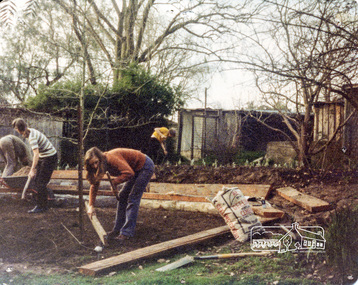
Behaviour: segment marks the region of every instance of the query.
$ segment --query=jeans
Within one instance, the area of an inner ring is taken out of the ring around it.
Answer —
[[[118,232],[123,235],[131,237],[134,235],[137,220],[139,209],[140,202],[144,191],[152,176],[154,172],[155,167],[153,161],[146,155],[146,161],[143,167],[140,171],[136,172],[134,177],[125,184],[123,188],[119,194],[119,200],[117,204],[117,210],[115,224],[113,230],[114,232]]]
[[[53,171],[56,167],[57,163],[57,154],[54,155],[49,157],[41,158],[39,160],[36,168],[35,185],[35,189],[37,192],[37,206],[40,208],[47,208],[48,206],[48,196],[47,185],[49,182],[51,178]]]

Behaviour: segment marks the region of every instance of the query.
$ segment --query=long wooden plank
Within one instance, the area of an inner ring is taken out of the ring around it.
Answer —
[[[213,198],[223,187],[238,187],[242,192],[245,196],[256,197],[262,197],[267,200],[272,188],[272,185],[256,184],[178,184],[168,183],[150,182],[150,193],[154,194],[154,193],[158,194],[175,195],[192,196],[209,197]],[[51,179],[64,180],[76,180],[78,174],[76,170],[69,170],[65,171],[57,170],[52,175]],[[102,187],[105,185],[101,185],[101,189]],[[51,182],[50,185],[51,188]]]
[[[186,195],[178,194],[164,194],[145,192],[142,197],[143,199],[158,200],[180,201],[191,202],[209,202],[205,197],[199,196]]]
[[[187,195],[175,194],[164,194],[144,192],[142,197],[143,199],[156,200],[182,201],[191,202],[210,202],[204,197]],[[77,186],[73,185],[61,185],[49,184],[48,187],[50,189],[56,194],[70,194],[74,195],[78,194]],[[107,190],[103,190],[99,189],[97,196],[113,196],[112,191]],[[83,189],[83,194],[88,195],[90,191],[87,189]]]
[[[55,179],[72,180],[77,180],[78,178],[78,170],[54,170],[52,174],[51,179]],[[83,179],[86,179],[87,171],[85,170],[82,171],[83,175]],[[107,176],[103,177],[103,180],[108,180]]]
[[[162,253],[179,247],[196,244],[210,239],[230,232],[230,228],[226,225],[224,226],[204,231],[191,235],[180,238],[157,244],[126,253],[116,256],[94,262],[80,267],[79,272],[86,275],[95,276],[108,271],[113,270],[121,266],[123,266],[129,263],[140,260],[144,258],[150,258]]]
[[[329,210],[333,207],[327,202],[315,197],[302,193],[291,187],[284,187],[276,190],[278,194],[282,197],[295,204],[300,206],[305,209],[311,212],[317,212]]]
[[[213,197],[224,187],[238,187],[245,196],[256,197],[262,197],[265,199],[267,199],[272,189],[272,185],[258,184],[178,184],[168,183],[150,182],[150,192],[153,193],[167,194],[172,193],[185,195],[189,195],[207,197]]]
[[[72,180],[77,180],[78,178],[78,170],[54,170],[52,174],[51,179],[55,179]],[[86,179],[86,172],[87,171],[83,170],[83,179]]]
[[[96,215],[93,215],[92,218],[88,215],[89,218],[92,224],[100,239],[103,245],[107,246],[108,244],[106,239],[105,238],[105,237],[107,234],[105,230],[103,228]],[[89,201],[85,201],[86,212],[87,212],[89,207],[88,202]]]
[[[151,258],[160,254],[176,248],[197,244],[225,234],[230,233],[230,228],[226,225],[224,226],[200,232],[195,234],[172,240],[140,249],[102,260],[98,261],[79,267],[79,272],[86,275],[94,276],[113,270],[117,269],[130,263],[135,262],[147,258]],[[272,218],[262,217],[258,217],[260,221],[263,225],[279,219],[278,217]]]
[[[78,170],[54,170],[51,176],[51,179],[70,180],[78,180]],[[82,171],[82,176],[84,180],[86,179],[87,171],[85,170]],[[103,180],[107,180],[109,179],[105,176],[104,175]]]
[[[159,193],[145,192],[142,197],[143,199],[154,200],[182,201],[189,202],[210,202],[206,197],[200,196],[188,195],[175,193],[171,193],[165,194]],[[50,183],[47,188],[51,189],[55,194],[61,194],[78,195],[78,189],[77,185],[65,185]],[[112,191],[106,189],[102,189],[104,185],[102,185],[98,192],[98,196],[113,196]],[[6,192],[18,192],[23,189],[7,188],[0,188],[1,191]],[[281,216],[278,214],[274,215],[272,214],[264,215],[260,214],[261,216],[272,217]],[[83,195],[89,195],[89,189],[83,189]],[[271,209],[264,212],[273,212]]]
[[[176,184],[152,182],[150,184],[150,192],[146,192],[143,194],[143,198],[147,199],[168,200],[202,202],[207,202],[206,196],[211,198],[215,196],[217,192],[221,190],[223,186],[228,187],[238,187],[245,196],[256,197],[267,197],[271,189],[271,185],[235,185],[205,184]],[[48,187],[59,194],[71,194],[71,190],[77,193],[77,185],[58,185],[50,183]],[[106,195],[110,193],[106,190],[111,190],[105,185],[101,185],[99,195]],[[84,193],[88,195],[88,190],[84,188]]]
[[[272,185],[256,184],[180,184],[168,183],[150,182],[150,193],[167,194],[172,193],[180,195],[189,196],[213,197],[224,187],[238,187],[242,191],[245,196],[256,197],[262,197],[267,199],[272,189]],[[54,170],[51,179],[54,180],[67,180],[74,181],[78,180],[78,170]],[[83,170],[83,179],[86,179],[86,172],[87,171]],[[102,180],[108,181],[107,176]]]

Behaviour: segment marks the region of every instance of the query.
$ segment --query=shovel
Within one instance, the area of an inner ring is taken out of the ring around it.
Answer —
[[[252,256],[264,256],[270,254],[270,252],[264,251],[262,252],[255,252],[241,253],[221,254],[217,255],[201,256],[190,256],[188,255],[183,258],[176,261],[172,263],[156,269],[156,271],[158,271],[162,272],[172,270],[193,262],[196,260],[217,259],[224,259],[241,257]]]
[[[118,201],[120,200],[119,197],[119,193],[116,192],[115,187],[113,183],[109,172],[107,171],[106,170],[106,174],[110,183],[112,192]]]
[[[29,175],[28,178],[22,192],[21,199],[25,199],[25,195],[31,181],[31,177]]]

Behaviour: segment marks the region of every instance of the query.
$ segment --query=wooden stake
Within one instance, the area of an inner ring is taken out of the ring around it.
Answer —
[[[101,241],[104,246],[107,246],[108,244],[106,239],[105,238],[105,237],[107,234],[105,230],[103,228],[96,215],[94,215],[91,217],[88,215],[91,222]],[[86,212],[87,212],[89,207],[88,202],[89,201],[85,201]]]

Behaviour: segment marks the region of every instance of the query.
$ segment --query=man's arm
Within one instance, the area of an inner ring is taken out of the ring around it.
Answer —
[[[160,144],[163,150],[165,156],[166,154],[167,156],[167,151],[165,147],[164,142],[160,142]]]
[[[88,214],[91,219],[94,214],[95,216],[95,210],[94,206],[96,198],[100,183],[98,182],[90,186],[89,201],[87,213]]]
[[[39,159],[39,150],[40,149],[36,148],[34,149],[33,150],[33,155],[34,153],[33,158],[32,165],[28,176],[32,178],[36,175],[36,169]]]

